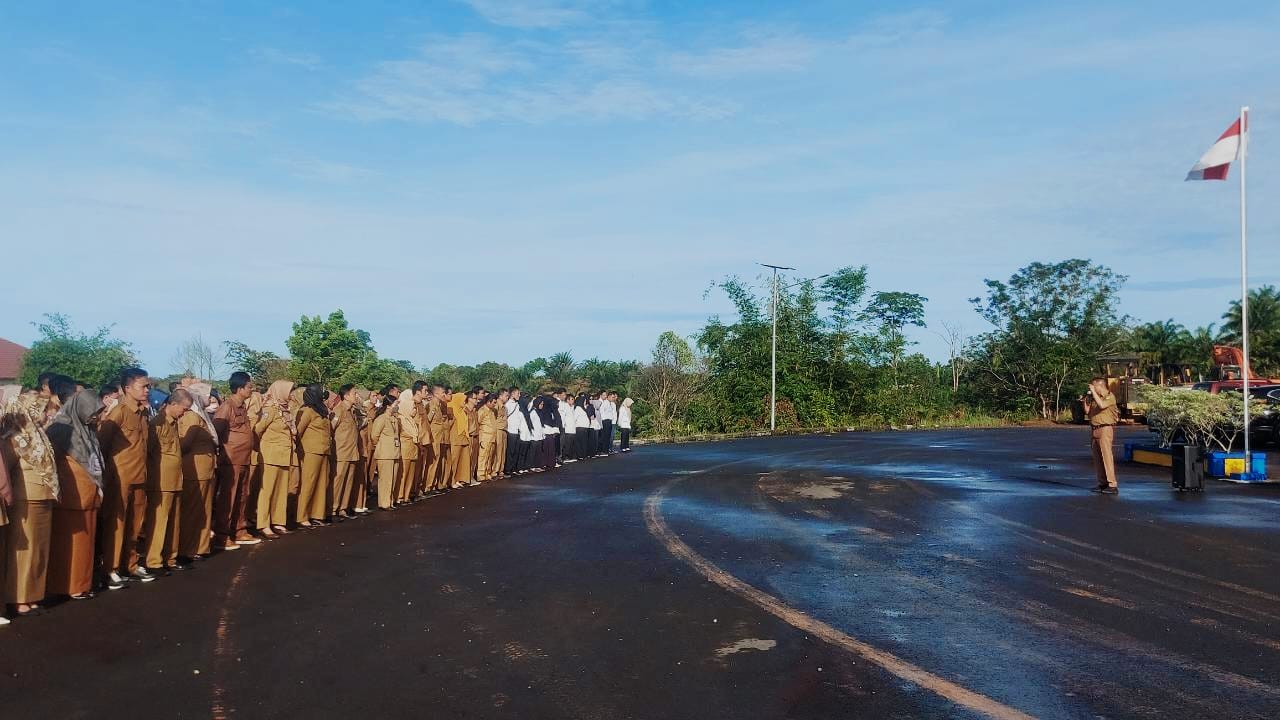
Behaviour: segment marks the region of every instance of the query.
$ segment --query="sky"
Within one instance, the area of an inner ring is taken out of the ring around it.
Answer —
[[[183,339],[234,340],[280,353],[297,317],[343,309],[352,325],[367,330],[380,354],[424,366],[523,361],[569,349],[576,358],[645,359],[660,332],[694,333],[713,313],[731,319],[731,306],[707,287],[730,274],[764,284],[760,262],[794,266],[796,279],[865,263],[872,290],[904,290],[927,296],[927,327],[914,334],[925,354],[945,358],[944,323],[974,335],[989,329],[968,302],[989,278],[1004,279],[1029,262],[1088,257],[1128,277],[1120,309],[1140,321],[1173,319],[1191,327],[1217,321],[1239,289],[1238,183],[1183,183],[1187,170],[1247,104],[1252,107],[1249,165],[1251,283],[1278,282],[1280,141],[1280,5],[1273,2],[1048,3],[965,0],[928,4],[836,1],[476,0],[254,3],[164,2],[5,3],[0,12],[0,262],[4,270],[0,336],[29,345],[41,314],[60,311],[85,331],[105,324],[132,343],[152,374],[166,373]]]

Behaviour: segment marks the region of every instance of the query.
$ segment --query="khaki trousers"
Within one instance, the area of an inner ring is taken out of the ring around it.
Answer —
[[[484,481],[491,479],[493,475],[492,471],[493,459],[496,449],[496,437],[489,437],[487,438],[481,438],[480,443],[477,475],[479,480]]]
[[[478,435],[472,436],[469,444],[470,454],[469,481],[477,481],[480,466],[479,462],[480,444]]]
[[[376,461],[377,467],[377,483],[378,507],[382,509],[388,509],[392,507],[395,497],[394,493],[400,474],[400,461],[392,459],[380,459]]]
[[[492,459],[492,463],[489,474],[493,478],[499,477],[503,474],[508,440],[507,433],[500,429],[496,434],[496,447]]]
[[[0,573],[4,580],[4,601],[14,604],[34,604],[45,598],[55,500],[28,501],[16,499],[8,509],[8,525],[0,528],[0,534],[7,535],[6,552],[0,559]],[[24,482],[19,475],[16,482]]]
[[[402,456],[400,471],[400,476],[395,487],[395,492],[394,496],[397,502],[402,503],[407,502],[410,496],[418,463],[417,456],[406,458]]]
[[[428,446],[430,454],[429,464],[426,471],[424,486],[429,491],[441,489],[440,476],[442,467],[446,464],[442,452],[443,445],[442,442],[433,438],[432,443]]]
[[[1096,476],[1099,487],[1118,487],[1115,471],[1113,446],[1114,432],[1114,426],[1106,425],[1093,427],[1091,434],[1091,448]]]
[[[217,487],[213,528],[220,536],[233,538],[238,531],[247,529],[246,517],[251,488],[251,466],[226,463],[217,468]]]
[[[147,492],[144,484],[121,484],[117,481],[108,485],[105,494],[102,518],[102,540],[103,568],[105,572],[118,572],[127,574],[137,569],[139,560],[138,551],[139,540],[147,511]]]
[[[452,478],[452,488],[461,487],[469,482],[471,458],[470,447],[466,445],[452,444],[450,448],[450,465],[453,471]]]
[[[214,480],[187,482],[181,494],[181,510],[180,531],[178,546],[178,556],[189,558],[202,554],[207,554],[211,551],[210,532],[213,504],[213,496]]]
[[[284,526],[288,523],[287,509],[290,466],[263,465],[262,480],[258,494],[257,511],[257,529],[261,532],[269,529],[273,526]]]
[[[368,492],[373,480],[376,463],[371,457],[363,457],[360,466],[357,470],[357,475],[353,492],[353,503],[354,508],[368,509]]]
[[[179,513],[181,491],[147,491],[148,511],[144,533],[147,539],[146,566],[151,569],[158,569],[175,562],[177,554],[177,541],[180,536],[181,520]]]
[[[355,461],[337,461],[335,473],[333,500],[331,504],[331,511],[335,513],[342,511],[349,511],[352,507],[352,498],[359,467],[359,463]]]
[[[322,521],[326,516],[329,469],[329,454],[307,453],[303,455],[301,470],[301,478],[295,519],[299,524],[313,520]]]

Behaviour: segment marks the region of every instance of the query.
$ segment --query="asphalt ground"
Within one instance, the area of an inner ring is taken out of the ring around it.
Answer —
[[[1083,429],[1010,429],[812,436],[642,447],[632,453],[467,489],[410,506],[214,557],[194,570],[84,602],[67,603],[0,629],[0,718],[813,718],[1040,717],[1276,718],[1280,711],[1280,488],[1212,483],[1203,494],[1174,494],[1165,470],[1120,465],[1120,496],[1092,495],[1087,434]]]

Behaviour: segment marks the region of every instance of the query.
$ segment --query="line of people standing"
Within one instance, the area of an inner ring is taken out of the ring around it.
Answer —
[[[231,375],[229,396],[221,399],[209,384],[186,377],[157,409],[150,406],[151,382],[144,370],[129,367],[116,382],[96,391],[70,378],[46,372],[36,388],[7,402],[0,419],[0,583],[11,617],[40,614],[46,598],[88,599],[101,589],[119,589],[186,569],[204,557],[365,515],[372,509],[390,510],[442,493],[513,475],[543,472],[565,464],[613,454],[613,431],[620,431],[622,452],[630,452],[631,401],[611,392],[573,394],[562,388],[531,396],[517,388],[459,391],[419,381],[407,390],[391,385],[370,394],[347,384],[332,392],[321,386],[277,381],[261,392],[244,372]]]

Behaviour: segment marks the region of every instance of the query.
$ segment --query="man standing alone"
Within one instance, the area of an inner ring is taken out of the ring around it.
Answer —
[[[1115,396],[1109,392],[1105,378],[1095,376],[1090,383],[1090,390],[1081,399],[1091,426],[1091,444],[1093,460],[1098,484],[1094,491],[1104,494],[1118,494],[1118,485],[1115,474],[1113,448],[1114,428],[1120,418]]]

